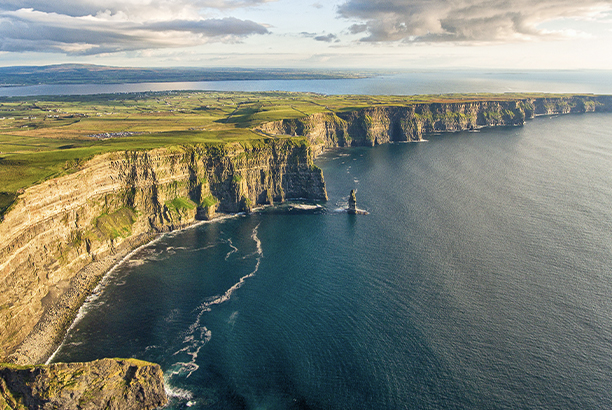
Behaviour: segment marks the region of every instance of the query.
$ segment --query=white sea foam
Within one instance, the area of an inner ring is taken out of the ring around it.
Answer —
[[[212,332],[201,323],[203,314],[210,311],[212,306],[218,305],[223,303],[230,299],[233,293],[243,285],[247,279],[252,277],[258,272],[263,254],[262,244],[258,236],[259,223],[253,230],[251,237],[255,242],[257,250],[253,253],[257,255],[255,267],[252,272],[240,278],[240,280],[226,291],[223,295],[219,295],[209,300],[202,303],[196,310],[197,312],[196,319],[189,327],[184,337],[183,342],[184,347],[176,351],[174,355],[184,354],[190,357],[190,360],[186,362],[177,362],[173,367],[177,368],[167,371],[169,379],[176,375],[185,374],[187,378],[200,368],[196,361],[200,351],[212,338]],[[235,248],[229,240],[231,247]]]
[[[170,386],[166,381],[165,384],[164,388],[167,396],[172,398],[176,398],[184,400],[189,400],[193,398],[193,393],[188,390]]]
[[[118,268],[131,258],[134,255],[141,250],[159,241],[162,236],[160,236],[149,242],[139,247],[130,252],[117,263],[106,273],[98,284],[94,289],[91,295],[87,298],[85,303],[79,308],[75,319],[67,331],[62,342],[44,364],[50,364],[58,352],[64,345],[66,341],[66,338],[72,330],[83,318],[90,309],[96,306],[95,303],[100,296],[103,290],[108,284],[113,277]]]
[[[238,251],[238,248],[233,245],[231,238],[230,238],[226,240],[228,244],[231,248],[231,252],[230,250],[226,255],[225,258],[226,262],[230,256]]]
[[[232,327],[234,326],[236,321],[239,314],[239,313],[240,312],[236,311],[232,313],[228,320],[228,324],[232,326]]]
[[[173,365],[178,366],[178,370],[170,370],[170,377],[174,375],[186,373],[186,377],[190,377],[193,373],[199,369],[199,365],[196,362],[200,351],[210,340],[213,333],[204,326],[200,325],[201,316],[208,309],[200,312],[195,322],[190,327],[190,335],[189,332],[182,342],[188,345],[174,353],[174,355],[183,353],[190,357],[191,360],[187,362],[178,362]],[[199,330],[200,334],[199,337],[195,338],[194,333]]]
[[[300,210],[312,210],[321,209],[322,207],[321,205],[317,205],[299,204],[295,204],[297,205],[293,205],[292,208]]]
[[[129,260],[128,263],[131,266],[138,266],[142,265],[146,262],[145,259],[132,259],[134,260]]]
[[[66,332],[62,342],[45,363],[47,364],[51,363],[55,356],[64,345],[67,337],[74,327],[78,324],[91,308],[97,306],[93,304],[99,297],[102,291],[108,284],[113,277],[118,268],[130,260],[134,255],[143,250],[147,250],[150,246],[156,243],[164,237],[172,237],[184,230],[192,229],[204,224],[224,222],[222,221],[244,215],[244,213],[238,214],[230,214],[219,217],[209,221],[201,221],[191,225],[183,229],[169,233],[164,234],[159,236],[147,243],[134,249],[117,263],[105,274],[88,299],[91,298],[90,301],[86,301],[79,309],[75,318],[71,325]],[[151,249],[144,259],[145,261],[156,260],[156,256]]]

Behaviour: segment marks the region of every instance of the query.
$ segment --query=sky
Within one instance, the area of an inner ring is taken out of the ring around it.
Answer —
[[[229,67],[352,69],[425,69],[440,68],[541,69],[612,69],[612,0],[265,0],[0,0],[0,66],[78,63],[136,67]]]

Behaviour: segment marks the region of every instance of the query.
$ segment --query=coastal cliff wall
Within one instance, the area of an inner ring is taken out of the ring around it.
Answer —
[[[291,198],[327,199],[321,170],[313,165],[313,154],[306,142],[284,139],[265,143],[178,147],[148,151],[117,152],[93,157],[78,172],[28,188],[19,198],[0,224],[0,322],[3,328],[0,338],[0,357],[22,364],[37,363],[49,356],[73,318],[65,313],[77,309],[93,288],[99,277],[110,265],[102,263],[152,238],[152,234],[178,228],[193,223],[195,219],[209,219],[217,212],[249,211],[255,204],[266,204]],[[96,263],[105,269],[91,269]]]
[[[496,126],[519,126],[535,116],[612,110],[612,96],[570,96],[508,100],[419,103],[403,106],[378,106],[349,111],[320,113],[302,118],[265,123],[258,127],[259,132],[270,135],[304,135],[308,141],[292,139],[271,139],[266,143],[188,146],[142,151],[118,152],[97,156],[86,163],[78,172],[31,187],[21,194],[0,225],[0,323],[3,327],[0,337],[0,357],[18,363],[37,363],[49,356],[73,317],[65,312],[74,312],[94,287],[101,274],[128,251],[149,240],[154,234],[191,224],[195,219],[210,219],[218,212],[248,211],[257,204],[267,204],[292,198],[326,199],[325,187],[321,170],[313,165],[313,156],[325,148],[345,146],[373,145],[396,141],[419,141],[427,133],[457,131]]]
[[[539,115],[547,115],[592,112],[599,111],[612,111],[612,96],[569,96],[567,97],[535,98],[526,98],[514,100],[425,103],[417,103],[405,106],[382,106],[365,108],[344,112],[331,112],[319,113],[303,118],[276,121],[263,124],[256,129],[260,132],[269,135],[297,135],[306,136],[312,145],[319,150],[326,148],[352,146],[370,146],[397,141],[420,141],[426,133],[451,132],[498,126],[521,126],[527,120]]]

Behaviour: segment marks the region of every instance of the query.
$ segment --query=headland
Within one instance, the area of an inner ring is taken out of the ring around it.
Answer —
[[[484,127],[520,126],[536,116],[604,111],[612,111],[612,96],[526,95],[417,96],[413,97],[327,96],[291,93],[155,93],[148,95],[71,98],[2,101],[3,116],[14,115],[10,123],[4,123],[0,161],[4,205],[0,233],[0,320],[5,330],[0,341],[1,360],[22,364],[43,363],[60,343],[76,312],[101,277],[130,251],[164,232],[184,228],[199,220],[209,220],[219,213],[247,212],[259,204],[275,204],[292,198],[327,199],[322,172],[312,161],[323,150],[346,146],[370,146],[397,141],[421,141],[427,133],[472,130]],[[117,110],[129,115],[117,122]],[[97,137],[107,133],[111,138]]]

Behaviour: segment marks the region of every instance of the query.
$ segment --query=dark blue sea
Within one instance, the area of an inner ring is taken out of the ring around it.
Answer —
[[[101,293],[86,305],[53,361],[83,361],[106,357],[134,357],[162,364],[172,409],[326,409],[612,409],[612,113],[535,118],[524,126],[427,136],[427,142],[335,150],[316,160],[324,172],[329,196],[327,203],[285,205],[209,223],[168,235],[140,249],[110,273],[100,287]],[[350,189],[356,189],[359,208],[369,211],[369,215],[349,215],[344,211]]]

